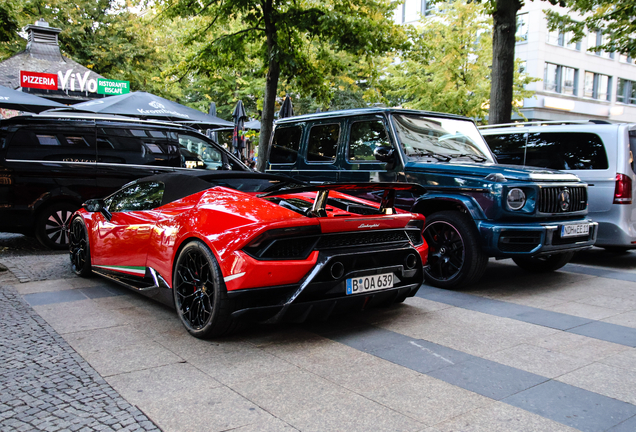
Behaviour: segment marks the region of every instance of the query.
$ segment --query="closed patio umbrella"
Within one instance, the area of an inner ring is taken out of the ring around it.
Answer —
[[[294,116],[294,112],[290,96],[286,96],[279,112],[279,114],[278,118],[281,119]]]
[[[232,141],[232,147],[233,151],[236,155],[241,156],[242,152],[245,147],[244,124],[247,117],[242,101],[239,100],[234,110],[232,115],[234,120],[234,127]]]

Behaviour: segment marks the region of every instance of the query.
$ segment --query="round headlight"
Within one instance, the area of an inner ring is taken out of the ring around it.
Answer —
[[[519,210],[525,205],[526,201],[526,195],[520,188],[514,188],[509,190],[507,197],[507,201],[508,207],[512,210]]]

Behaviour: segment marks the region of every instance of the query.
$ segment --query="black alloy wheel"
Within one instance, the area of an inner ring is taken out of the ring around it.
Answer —
[[[425,270],[426,283],[441,288],[455,288],[461,284],[466,285],[477,282],[485,270],[488,258],[481,250],[479,244],[479,238],[472,220],[464,214],[457,211],[443,211],[430,215],[427,219],[423,234],[429,248],[428,261]]]
[[[175,306],[180,319],[190,334],[198,338],[206,338],[223,335],[235,330],[236,326],[235,320],[230,317],[231,310],[225,287],[217,261],[206,245],[199,241],[192,241],[185,246],[178,255],[175,266],[173,282],[173,291]]]
[[[71,217],[78,207],[72,204],[62,202],[60,203],[55,203],[43,209],[38,216],[36,220],[35,232],[38,240],[45,246],[51,249],[63,250],[69,247],[69,230]]]
[[[75,217],[71,223],[69,235],[69,243],[71,267],[73,272],[78,275],[84,277],[89,277],[92,273],[92,271],[89,242],[85,224],[81,217]]]

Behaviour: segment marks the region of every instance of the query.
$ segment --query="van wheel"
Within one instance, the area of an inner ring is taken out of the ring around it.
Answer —
[[[36,219],[35,232],[36,237],[42,245],[51,249],[63,250],[69,248],[69,240],[70,220],[73,214],[80,207],[66,202],[61,202],[52,204],[46,207],[41,211]]]
[[[484,273],[489,257],[481,251],[478,233],[474,224],[470,217],[457,211],[441,211],[427,217],[423,235],[429,247],[427,265],[425,269],[425,281],[430,285],[442,288],[457,288],[460,284],[467,285],[477,282]]]
[[[566,265],[571,260],[574,255],[574,252],[568,252],[566,253],[556,254],[533,257],[516,257],[512,259],[518,266],[525,270],[538,273],[542,273],[551,272],[559,269]]]

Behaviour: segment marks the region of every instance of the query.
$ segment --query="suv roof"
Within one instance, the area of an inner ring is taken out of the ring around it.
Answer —
[[[459,115],[426,111],[397,108],[375,107],[370,108],[361,108],[331,111],[294,116],[277,120],[276,124],[296,123],[297,122],[306,120],[325,119],[343,117],[347,116],[347,117],[359,115],[379,114],[389,112],[393,113],[410,114],[425,115],[435,117],[453,118],[473,121],[470,118]]]

